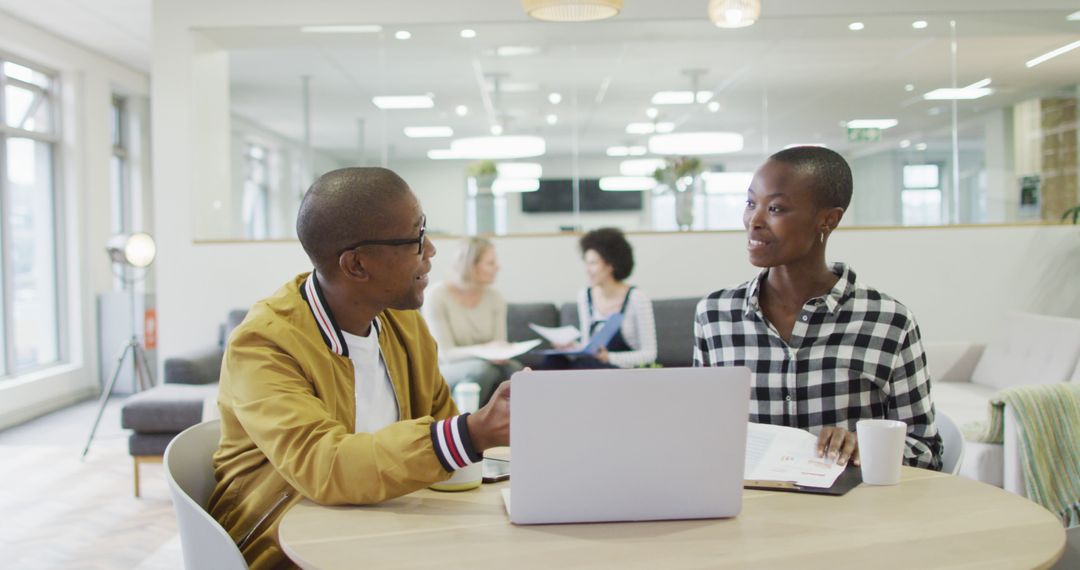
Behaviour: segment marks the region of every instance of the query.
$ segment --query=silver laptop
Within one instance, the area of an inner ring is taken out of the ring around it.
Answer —
[[[511,412],[512,472],[507,507],[513,524],[563,523],[733,517],[740,512],[751,372],[744,367],[714,368],[673,368],[614,370],[528,371],[516,373],[512,379]]]

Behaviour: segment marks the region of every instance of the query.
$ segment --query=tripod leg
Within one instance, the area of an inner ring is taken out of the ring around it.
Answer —
[[[133,345],[129,343],[119,357],[114,373],[108,385],[101,395],[97,414],[91,429],[85,446],[80,457],[85,458],[90,446],[104,411],[105,407],[113,389],[123,368],[123,363],[126,358],[128,353],[133,350]]]
[[[155,384],[153,375],[147,358],[145,349],[141,345],[136,342],[134,352],[135,357],[136,369],[139,373],[140,389],[144,390],[148,388],[153,388]],[[144,383],[144,378],[146,382]]]

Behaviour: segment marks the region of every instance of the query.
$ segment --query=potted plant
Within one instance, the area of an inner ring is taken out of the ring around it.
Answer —
[[[490,192],[493,183],[497,175],[497,168],[495,162],[491,160],[483,160],[471,163],[467,169],[467,174],[475,179],[478,190]]]
[[[1070,219],[1074,225],[1080,223],[1080,203],[1064,212],[1062,218],[1061,218],[1063,222]]]
[[[690,230],[693,224],[694,212],[694,200],[697,178],[701,171],[701,162],[699,158],[683,156],[684,157],[669,157],[665,159],[665,166],[654,171],[653,179],[675,194],[676,222],[680,230]]]

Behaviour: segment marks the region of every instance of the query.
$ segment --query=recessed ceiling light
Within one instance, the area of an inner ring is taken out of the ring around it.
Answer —
[[[729,132],[689,132],[657,135],[650,137],[648,146],[651,153],[663,155],[698,155],[731,153],[740,151],[743,147],[743,138],[741,134]]]
[[[418,126],[416,127],[404,127],[404,135],[411,138],[444,138],[453,136],[453,129],[448,126]]]
[[[637,145],[628,147],[628,154],[631,156],[644,156],[647,152],[647,148],[644,146],[638,146]]]
[[[1048,60],[1073,50],[1080,46],[1080,40],[1078,40],[1032,59],[1026,62],[1026,68],[1032,68]]]
[[[651,176],[608,176],[600,178],[599,183],[600,189],[604,191],[644,191],[652,189],[657,185],[657,181]]]
[[[538,191],[540,182],[538,178],[497,178],[493,183],[491,189],[494,194],[513,193],[521,193]]]
[[[847,128],[868,128],[887,129],[897,126],[898,122],[896,119],[859,119],[857,120],[851,120],[846,123]]]
[[[556,105],[560,104],[562,100],[562,95],[557,92],[553,92],[548,95],[548,100],[551,104]]]
[[[431,108],[435,105],[431,95],[404,95],[402,96],[376,96],[372,98],[372,102],[380,109],[414,109]]]
[[[470,39],[475,38],[477,34],[475,30],[471,29],[463,29],[460,33],[460,37],[466,39]]]
[[[910,147],[911,143],[909,139],[903,139],[905,140],[901,140],[899,144],[900,148],[906,148]]]
[[[427,158],[434,160],[443,160],[464,159],[468,158],[460,155],[451,149],[435,149],[427,151]]]
[[[554,125],[558,122],[558,118],[556,114],[550,114],[546,115],[545,120],[548,125]]]
[[[905,91],[910,92],[914,91],[915,87],[914,85],[909,83],[904,86]]]
[[[912,28],[917,29],[923,29],[927,28],[928,24],[925,20],[917,20],[912,23]]]
[[[719,102],[717,101],[710,101],[707,106],[708,110],[711,112],[715,113],[719,111],[721,106]]]
[[[494,49],[494,54],[500,57],[513,57],[534,55],[540,53],[540,48],[533,46],[501,46]]]
[[[308,33],[376,33],[382,30],[381,25],[323,25],[319,26],[304,26],[300,28],[301,32]]]
[[[498,136],[502,134],[504,129],[501,125],[497,124],[496,124],[490,127],[490,133],[495,136]]]
[[[455,112],[459,117],[463,117],[467,115],[469,111],[468,107],[465,105],[457,105],[455,108]]]
[[[538,163],[524,162],[500,162],[496,164],[497,174],[498,178],[517,179],[539,179],[542,175],[542,165]]]
[[[646,159],[634,159],[622,161],[619,166],[619,171],[622,176],[651,176],[658,169],[663,168],[667,165],[663,159],[652,158]]]
[[[927,150],[928,146],[926,143],[919,143],[915,145],[915,149],[920,151],[924,151]]]
[[[650,102],[655,105],[667,105],[684,104],[703,103],[708,101],[713,97],[713,92],[709,91],[698,91],[695,98],[695,93],[691,91],[661,91],[654,94]]]
[[[650,107],[646,109],[646,116],[651,119],[656,119],[659,114],[659,113],[658,109]]]
[[[411,33],[405,30],[400,30],[395,33],[395,38],[399,40],[407,40],[411,38]]]
[[[853,22],[848,25],[849,30],[854,31],[859,31],[864,29],[865,27],[864,23],[860,22]]]

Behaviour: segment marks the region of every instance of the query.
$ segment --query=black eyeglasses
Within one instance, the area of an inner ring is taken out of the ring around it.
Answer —
[[[419,234],[417,238],[386,239],[380,240],[366,240],[354,243],[340,250],[337,255],[339,256],[344,253],[362,246],[371,245],[396,246],[417,244],[417,255],[422,255],[424,250],[426,227],[426,214],[421,219]]]

